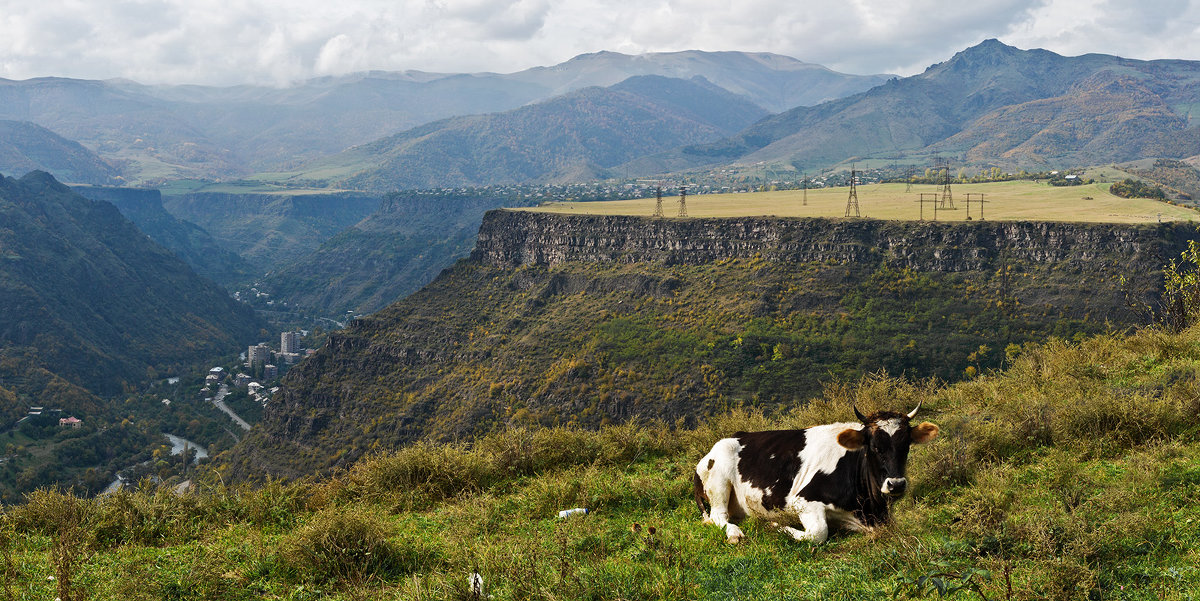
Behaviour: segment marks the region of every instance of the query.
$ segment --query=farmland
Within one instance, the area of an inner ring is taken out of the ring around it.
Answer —
[[[1191,221],[1200,219],[1200,213],[1191,208],[1147,199],[1125,199],[1109,194],[1107,183],[1060,187],[1029,181],[953,185],[954,210],[937,210],[938,221],[962,221],[981,218],[979,196],[984,200],[982,218],[989,220],[1015,220],[1111,223],[1151,223],[1161,221]],[[768,215],[784,217],[841,217],[845,216],[849,189],[845,187],[808,189],[806,204],[803,190],[793,190],[723,194],[689,194],[686,199],[688,217],[734,217]],[[859,185],[858,196],[861,217],[894,220],[934,219],[933,202],[928,202],[938,190],[936,186],[914,184],[908,192],[906,184]],[[570,202],[548,203],[527,210],[574,214],[625,215],[654,215],[655,198],[601,202]],[[679,215],[678,196],[663,196],[663,212],[668,217]],[[922,193],[927,195],[924,207],[918,202]],[[972,196],[968,213],[967,194]]]

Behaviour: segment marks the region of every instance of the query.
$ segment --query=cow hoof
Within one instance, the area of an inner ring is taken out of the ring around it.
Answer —
[[[727,543],[731,545],[736,545],[740,544],[743,538],[744,534],[740,532],[727,536]]]
[[[705,516],[707,517],[704,517],[702,521],[702,525],[712,525],[713,523],[710,517]]]

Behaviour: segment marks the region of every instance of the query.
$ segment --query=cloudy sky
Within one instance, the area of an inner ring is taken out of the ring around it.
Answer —
[[[124,0],[0,0],[0,77],[12,79],[57,76],[100,79],[122,77],[148,83],[255,84],[284,85],[311,77],[367,70],[485,71],[508,72],[561,62],[581,53],[608,50],[631,53],[693,49],[778,52],[846,72],[912,74],[990,36],[1022,48],[1045,48],[1066,55],[1100,52],[1133,58],[1200,58],[1200,0],[950,0],[609,0],[602,3],[589,0]]]

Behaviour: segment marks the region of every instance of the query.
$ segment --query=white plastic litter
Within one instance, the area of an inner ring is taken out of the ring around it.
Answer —
[[[574,515],[584,515],[589,511],[585,508],[572,508],[574,509],[563,510],[558,513],[558,517],[561,519],[564,519]]]

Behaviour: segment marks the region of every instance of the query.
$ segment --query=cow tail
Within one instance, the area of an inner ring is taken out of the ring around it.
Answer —
[[[694,499],[702,517],[707,517],[708,513],[704,503],[706,500],[706,496],[704,490],[703,483],[699,474],[693,471],[693,487]]]

